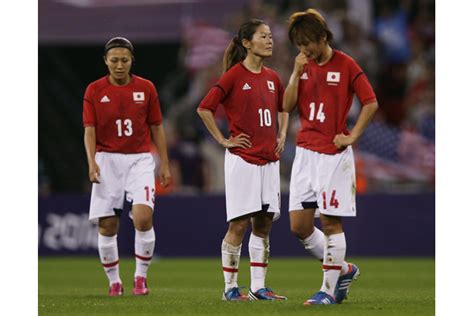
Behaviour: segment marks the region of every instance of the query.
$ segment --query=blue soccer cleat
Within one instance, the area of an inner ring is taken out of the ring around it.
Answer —
[[[325,305],[336,304],[335,298],[325,292],[319,291],[312,297],[304,302],[304,305]]]
[[[360,274],[360,270],[355,264],[349,263],[349,272],[339,277],[336,286],[335,293],[335,297],[336,303],[342,303],[343,300],[347,298],[352,281],[357,279],[358,278]]]
[[[222,300],[227,301],[246,301],[248,300],[248,296],[241,294],[240,290],[238,287],[234,287],[223,293]]]
[[[287,300],[287,297],[275,294],[270,288],[261,288],[255,292],[249,291],[249,300]]]

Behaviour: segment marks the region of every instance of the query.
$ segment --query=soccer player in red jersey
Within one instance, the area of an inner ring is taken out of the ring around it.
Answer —
[[[133,201],[131,215],[135,229],[135,246],[136,266],[133,295],[148,295],[146,279],[147,271],[153,256],[155,240],[152,218],[154,206],[155,185],[154,172],[155,164],[150,151],[151,141],[156,145],[160,156],[159,177],[163,186],[167,186],[170,180],[170,175],[165,135],[162,123],[162,117],[157,92],[152,82],[130,73],[134,57],[134,50],[130,41],[122,37],[114,37],[105,44],[104,60],[109,70],[109,74],[89,84],[85,93],[83,105],[83,124],[85,128],[84,142],[89,166],[89,177],[92,184],[92,190],[89,219],[98,222],[99,231],[98,240],[98,248],[101,262],[109,280],[109,296],[118,296],[123,294],[123,288],[119,273],[119,261],[117,241],[120,214],[122,210],[125,196],[129,201]]]
[[[366,128],[378,107],[375,94],[366,76],[356,62],[349,56],[331,47],[333,36],[321,14],[312,8],[306,11],[294,13],[290,18],[289,35],[290,41],[299,48],[300,52],[295,59],[294,68],[284,95],[284,111],[291,112],[297,105],[301,124],[301,128],[297,135],[297,147],[291,175],[289,208],[291,229],[310,253],[322,261],[324,274],[321,289],[311,298],[306,301],[304,305],[341,303],[346,296],[352,281],[357,278],[360,272],[356,265],[345,262],[346,244],[341,217],[356,216],[355,199],[355,166],[351,145],[355,143]],[[355,93],[363,107],[353,129],[349,132],[346,125],[348,113]],[[314,217],[319,217],[323,232],[314,226]]]
[[[264,285],[270,249],[269,238],[272,222],[280,217],[280,192],[279,155],[283,151],[288,122],[288,113],[283,113],[282,102],[284,88],[276,72],[264,66],[263,62],[265,58],[272,56],[273,41],[269,26],[260,20],[253,19],[241,25],[239,32],[226,49],[223,62],[224,74],[199,105],[197,112],[212,135],[219,144],[226,148],[225,159],[225,183],[227,219],[229,226],[221,247],[223,270],[225,285],[223,300],[233,301],[246,300],[281,300],[287,297],[277,295],[269,288]],[[243,237],[250,222],[252,227],[249,243],[251,278],[251,286],[248,297],[240,292],[237,282],[238,269]],[[230,137],[226,139],[216,125],[214,114],[219,104],[223,105],[228,120],[230,131]]]

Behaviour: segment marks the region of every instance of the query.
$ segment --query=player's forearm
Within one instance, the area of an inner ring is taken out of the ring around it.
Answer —
[[[285,112],[280,112],[278,113],[279,129],[279,135],[284,136],[286,136],[288,127],[289,115],[289,113]]]
[[[296,104],[298,95],[298,91],[299,77],[294,73],[292,73],[287,87],[284,94],[283,103],[283,107],[284,111],[290,113],[294,108]]]
[[[153,143],[154,143],[157,149],[160,158],[160,162],[163,163],[169,163],[169,161],[167,149],[167,144],[165,132],[163,126],[164,125],[151,125],[150,128]]]
[[[87,127],[85,128],[84,137],[84,142],[88,163],[95,161],[96,147],[96,136],[95,127]]]
[[[225,139],[225,138],[217,126],[216,122],[215,121],[213,113],[211,111],[207,110],[200,109],[198,108],[197,112],[200,117],[204,123],[206,127],[210,133],[219,144],[223,144],[222,143]]]
[[[363,106],[356,123],[354,127],[351,131],[350,137],[351,136],[354,140],[355,143],[360,137],[361,136],[373,117],[378,108],[378,106],[377,102],[374,102]]]

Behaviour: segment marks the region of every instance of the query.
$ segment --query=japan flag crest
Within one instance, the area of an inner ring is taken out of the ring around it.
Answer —
[[[339,83],[340,81],[340,72],[327,72],[327,82],[330,83]]]
[[[269,80],[267,80],[267,85],[270,91],[273,92],[275,91],[274,82]]]
[[[143,102],[145,99],[144,92],[133,92],[133,101],[139,102]]]

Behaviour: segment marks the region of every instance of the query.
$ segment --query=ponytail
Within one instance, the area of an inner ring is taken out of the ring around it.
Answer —
[[[239,40],[237,36],[235,36],[231,41],[227,47],[224,54],[223,61],[223,66],[224,72],[225,72],[233,66],[238,63],[245,59],[247,55],[247,53],[246,49]]]

